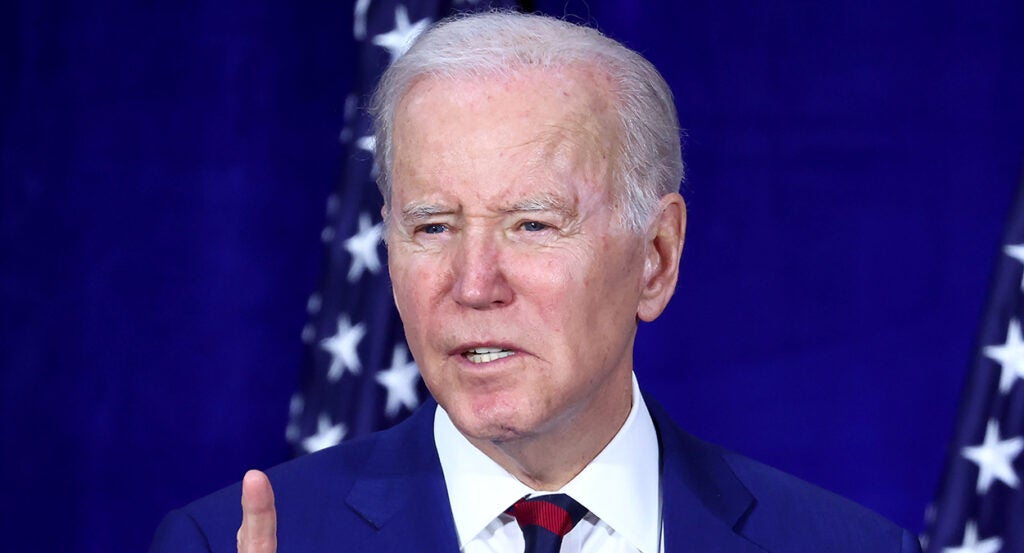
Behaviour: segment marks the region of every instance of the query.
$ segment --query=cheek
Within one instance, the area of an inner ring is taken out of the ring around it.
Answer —
[[[515,280],[510,279],[521,300],[536,309],[536,316],[542,322],[533,329],[548,334],[545,338],[555,338],[574,333],[574,326],[587,325],[584,314],[589,311],[587,303],[593,276],[589,268],[592,264],[592,257],[578,250],[558,252],[558,255],[533,255],[516,263]]]
[[[509,258],[508,269],[505,271],[514,287],[529,295],[549,300],[566,299],[566,295],[574,292],[582,282],[587,272],[582,268],[588,263],[587,257],[574,249],[542,253],[529,253]]]
[[[428,259],[424,259],[414,255],[404,254],[394,256],[389,262],[389,269],[395,302],[403,320],[423,316],[423,312],[429,305],[429,298],[436,294],[439,275],[443,274],[435,264],[430,263]]]

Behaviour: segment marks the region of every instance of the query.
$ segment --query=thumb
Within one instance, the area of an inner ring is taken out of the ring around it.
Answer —
[[[276,514],[273,491],[268,477],[263,473],[257,470],[250,470],[245,475],[242,482],[242,496],[241,500],[243,516],[241,525],[237,534],[237,553],[276,553]]]

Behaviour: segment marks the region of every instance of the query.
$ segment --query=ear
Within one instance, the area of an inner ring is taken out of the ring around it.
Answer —
[[[674,293],[678,275],[680,259],[685,237],[686,215],[686,206],[682,196],[677,193],[671,193],[662,197],[645,239],[645,262],[642,287],[637,314],[639,319],[648,322],[653,321],[662,313]]]
[[[391,212],[389,203],[385,201],[380,211],[383,225],[382,240],[387,250],[388,245],[388,236],[390,228],[390,220]]]

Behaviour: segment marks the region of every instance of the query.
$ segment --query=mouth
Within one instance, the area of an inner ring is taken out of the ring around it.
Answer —
[[[463,357],[472,363],[477,364],[487,363],[515,355],[514,351],[498,347],[474,347],[464,351],[462,354]]]

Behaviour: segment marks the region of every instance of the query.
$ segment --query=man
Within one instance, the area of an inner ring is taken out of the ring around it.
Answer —
[[[390,275],[411,351],[437,404],[430,403],[394,429],[293,461],[263,473],[251,471],[241,483],[170,514],[158,530],[152,551],[273,552],[279,542],[283,551],[541,551],[677,552],[681,551],[790,552],[919,551],[915,538],[867,510],[748,459],[701,442],[679,430],[655,403],[641,395],[633,375],[632,352],[638,322],[657,319],[674,292],[685,229],[686,206],[678,191],[683,172],[676,115],[668,86],[645,59],[593,30],[548,18],[510,13],[491,13],[446,21],[425,34],[385,73],[374,101]]]

